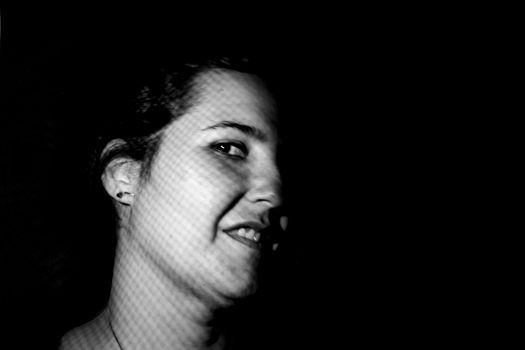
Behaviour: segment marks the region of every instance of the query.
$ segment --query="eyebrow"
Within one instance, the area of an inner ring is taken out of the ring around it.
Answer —
[[[221,121],[221,122],[205,128],[201,130],[203,131],[212,129],[225,128],[231,128],[239,130],[243,133],[256,138],[260,140],[264,140],[267,138],[265,133],[259,129],[252,126],[232,121]]]

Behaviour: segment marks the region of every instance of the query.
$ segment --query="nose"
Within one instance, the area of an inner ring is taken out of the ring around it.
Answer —
[[[276,164],[273,162],[271,163],[267,163],[261,166],[256,173],[253,174],[251,181],[250,188],[246,195],[248,200],[257,206],[266,207],[265,209],[276,208],[282,206],[282,194],[281,189],[282,185],[281,174]]]

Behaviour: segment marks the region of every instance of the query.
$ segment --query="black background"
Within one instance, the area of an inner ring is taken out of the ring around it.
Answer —
[[[424,64],[427,53],[420,50],[413,56],[412,46],[419,41],[406,42],[405,33],[389,31],[389,25],[377,27],[375,12],[366,20],[359,19],[360,11],[326,13],[317,8],[288,11],[256,5],[241,12],[192,10],[184,8],[137,9],[51,8],[2,8],[1,68],[1,139],[0,206],[1,248],[3,332],[23,349],[24,344],[53,348],[63,331],[82,322],[106,295],[99,281],[105,262],[83,227],[92,210],[83,201],[86,184],[86,167],[93,130],[104,115],[104,99],[111,95],[110,82],[130,70],[160,42],[168,42],[177,50],[198,50],[224,46],[247,46],[272,60],[285,100],[287,144],[284,162],[291,237],[295,248],[293,268],[283,280],[280,299],[271,305],[262,304],[267,314],[256,323],[261,341],[253,342],[285,349],[326,348],[342,343],[368,346],[389,344],[416,345],[439,342],[442,335],[457,331],[440,322],[449,290],[440,285],[434,269],[448,257],[429,261],[441,238],[434,208],[426,203],[439,189],[439,182],[429,188],[426,177],[437,168],[422,163],[431,156],[423,147],[434,126],[425,119],[440,112],[430,101],[422,81],[432,79]]]
[[[357,269],[341,268],[340,262],[353,259],[351,246],[339,253],[337,247],[346,244],[352,223],[351,199],[342,193],[355,169],[356,152],[348,144],[348,158],[339,159],[334,153],[341,141],[335,129],[347,128],[348,110],[333,110],[335,105],[351,97],[344,80],[340,91],[334,87],[343,74],[336,62],[341,59],[326,41],[330,36],[315,29],[316,24],[304,19],[287,17],[281,24],[271,13],[239,20],[237,15],[210,20],[196,12],[158,10],[147,13],[42,7],[30,9],[2,8],[1,69],[1,153],[2,157],[0,214],[1,222],[2,314],[4,335],[20,347],[54,348],[63,331],[86,320],[105,298],[108,287],[101,273],[107,264],[98,248],[83,229],[93,210],[83,200],[87,186],[87,165],[94,130],[104,114],[104,98],[112,94],[108,86],[124,71],[129,72],[162,41],[180,50],[198,50],[224,46],[246,46],[272,61],[286,102],[283,108],[289,116],[284,128],[289,137],[285,162],[290,215],[290,235],[294,238],[295,252],[290,258],[294,266],[282,283],[281,298],[276,304],[266,305],[270,311],[254,327],[260,327],[260,347],[265,341],[286,348],[300,348],[315,342],[326,345],[336,334],[348,336],[336,330],[336,322],[345,329],[350,314],[341,310],[348,300]],[[343,323],[334,319],[332,315],[343,316]]]

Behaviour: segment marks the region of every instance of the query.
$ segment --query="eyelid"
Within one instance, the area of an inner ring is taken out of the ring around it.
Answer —
[[[213,151],[223,156],[225,156],[229,158],[238,159],[245,159],[248,155],[248,150],[246,146],[243,142],[238,141],[224,140],[220,140],[222,141],[218,141],[211,144],[210,147]],[[219,146],[224,146],[222,145],[231,146],[232,146],[240,150],[243,154],[242,156],[228,153],[218,149]]]

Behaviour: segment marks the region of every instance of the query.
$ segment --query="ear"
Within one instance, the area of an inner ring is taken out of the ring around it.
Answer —
[[[115,158],[106,167],[101,177],[105,189],[112,198],[123,204],[128,205],[133,204],[135,196],[138,190],[140,179],[140,162],[127,158]]]
[[[136,194],[139,189],[141,167],[141,163],[132,159],[124,157],[119,157],[110,161],[105,168],[101,176],[102,183],[106,191],[113,199],[122,204],[127,205],[132,205],[135,199]],[[107,145],[104,151],[105,153],[110,147],[114,146],[115,141]]]

